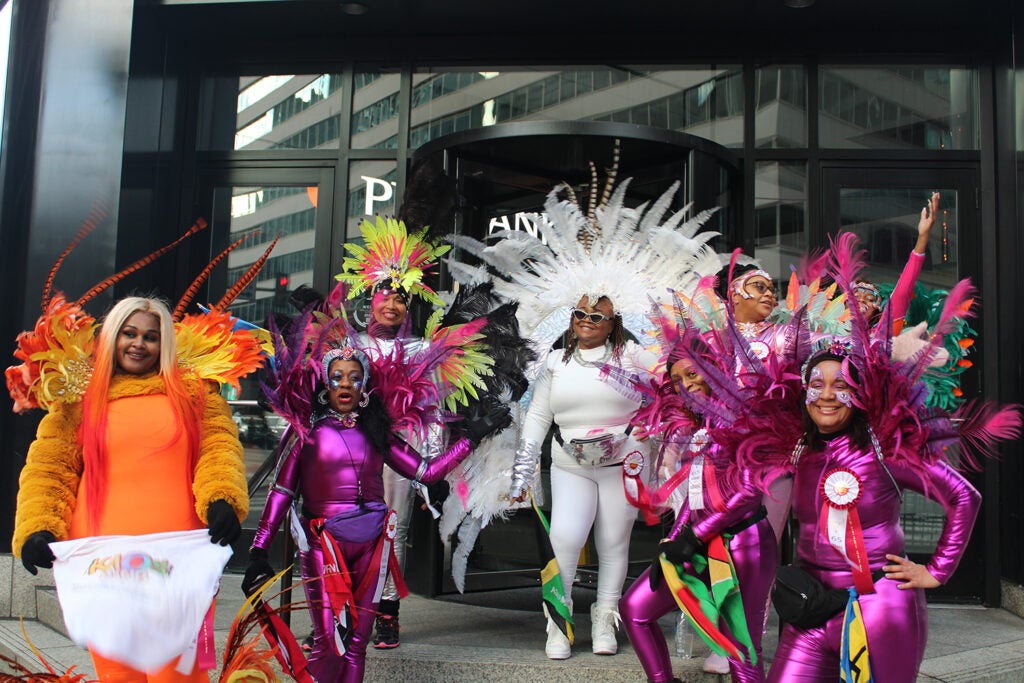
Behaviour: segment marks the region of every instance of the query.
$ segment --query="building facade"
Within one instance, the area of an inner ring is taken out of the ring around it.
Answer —
[[[980,288],[979,344],[964,384],[967,395],[1019,402],[1024,334],[1017,277],[1024,250],[1024,11],[1014,2],[974,3],[940,0],[922,17],[913,3],[868,0],[851,7],[729,0],[705,8],[649,6],[645,3],[522,2],[515,5],[399,0],[372,2],[145,0],[7,0],[11,36],[0,171],[0,253],[8,302],[0,333],[8,343],[36,318],[40,290],[50,265],[97,202],[110,217],[62,270],[57,285],[73,294],[174,237],[201,215],[212,223],[204,236],[122,284],[110,297],[141,289],[176,296],[214,253],[244,237],[210,285],[215,292],[258,257],[273,238],[280,239],[262,274],[231,310],[257,322],[284,307],[284,293],[304,283],[325,291],[340,268],[343,242],[355,238],[362,218],[396,211],[413,161],[432,156],[457,183],[453,229],[482,237],[497,227],[532,228],[524,213],[539,207],[542,187],[563,179],[533,160],[586,134],[606,138],[586,148],[599,157],[614,138],[624,139],[621,176],[645,174],[684,178],[684,199],[720,207],[721,248],[743,247],[784,282],[792,262],[842,228],[858,232],[868,250],[873,280],[895,280],[915,240],[917,216],[931,190],[943,194],[921,281],[941,289],[968,275]],[[944,598],[998,604],[1024,583],[1022,445],[1012,444],[975,479],[986,500],[968,556]],[[0,528],[11,530],[17,478],[35,422],[4,412],[0,424],[4,452]],[[909,552],[927,554],[942,516],[922,501],[909,500],[904,512]],[[468,142],[526,132],[560,134],[538,147],[519,145],[481,160]],[[520,190],[475,201],[474,188],[491,175]],[[652,152],[630,158],[630,140],[688,152],[671,162]],[[693,148],[715,159],[711,165],[694,158]]]

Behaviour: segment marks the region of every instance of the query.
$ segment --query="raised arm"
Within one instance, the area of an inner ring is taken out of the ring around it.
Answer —
[[[918,226],[918,238],[891,296],[889,304],[891,311],[892,320],[896,321],[904,317],[909,307],[915,285],[923,265],[925,258],[931,230],[934,224],[938,207],[940,196],[939,192],[933,192],[926,206],[922,209]]]

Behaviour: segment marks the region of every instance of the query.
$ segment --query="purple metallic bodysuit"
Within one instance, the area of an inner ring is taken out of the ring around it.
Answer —
[[[778,544],[768,519],[763,518],[752,525],[738,531],[728,544],[739,582],[749,632],[758,655],[758,665],[729,660],[733,681],[746,683],[764,680],[764,670],[761,658],[761,640],[769,595],[778,559]],[[656,591],[651,591],[648,568],[630,587],[620,602],[620,612],[625,629],[649,680],[654,681],[671,681],[673,676],[669,651],[658,621],[661,616],[678,609],[666,581],[662,580]],[[758,513],[762,505],[762,492],[747,481],[742,483],[733,492],[723,491],[721,496],[710,496],[708,472],[714,467],[709,458],[703,465],[703,510],[690,509],[686,493],[686,480],[682,484],[684,503],[669,537],[675,539],[686,522],[691,525],[697,537],[703,541],[739,525]],[[721,468],[715,468],[719,492],[725,479]],[[721,500],[717,510],[713,504],[715,497]],[[725,631],[728,637],[736,643],[731,634]]]
[[[363,679],[365,653],[372,629],[376,608],[373,591],[368,591],[357,603],[358,620],[343,656],[337,656],[332,643],[333,614],[322,580],[323,556],[319,538],[309,529],[309,520],[320,517],[329,518],[357,506],[360,493],[365,502],[384,501],[383,468],[385,463],[404,477],[431,484],[443,477],[471,453],[469,440],[461,439],[443,454],[426,463],[409,445],[396,442],[384,456],[372,450],[360,428],[346,429],[334,418],[328,417],[316,422],[304,444],[293,449],[282,462],[257,529],[253,547],[267,549],[289,508],[294,492],[302,498],[302,526],[311,550],[300,554],[301,571],[313,621],[314,647],[309,659],[310,670],[318,681],[355,682]],[[360,584],[371,560],[378,538],[364,543],[338,542],[355,586]]]
[[[927,481],[923,482],[908,469],[886,460],[884,469],[870,447],[863,449],[853,446],[845,435],[828,442],[824,451],[807,451],[801,456],[795,472],[793,510],[799,524],[798,558],[801,567],[830,587],[849,587],[854,584],[848,565],[822,534],[819,517],[822,510],[821,478],[838,466],[852,470],[861,483],[862,493],[856,504],[870,568],[873,572],[888,564],[884,554],[904,555],[904,533],[900,523],[901,490],[909,488],[941,504],[946,514],[945,526],[927,570],[943,584],[952,576],[966,547],[980,506],[980,494],[960,474],[942,462],[927,467]],[[916,680],[927,638],[927,621],[923,589],[898,590],[899,581],[882,578],[875,582],[876,592],[859,598],[870,649],[873,679],[877,683],[900,683]],[[801,630],[786,623],[768,681],[811,683],[839,681],[839,657],[843,612],[821,627]]]

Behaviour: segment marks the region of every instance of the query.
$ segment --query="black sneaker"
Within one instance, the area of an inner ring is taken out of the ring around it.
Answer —
[[[373,640],[373,646],[377,649],[391,649],[400,646],[399,635],[399,622],[397,616],[378,614],[376,617],[376,631]]]

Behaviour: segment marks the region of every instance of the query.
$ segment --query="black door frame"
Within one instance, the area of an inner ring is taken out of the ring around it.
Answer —
[[[838,232],[840,227],[839,202],[841,188],[890,188],[955,189],[959,193],[958,236],[958,278],[970,277],[981,290],[981,300],[985,299],[985,281],[982,277],[982,225],[980,203],[981,163],[930,164],[911,162],[838,162],[822,162],[820,179],[820,220],[810,226],[809,243],[811,248],[827,246],[829,236]],[[999,604],[998,515],[986,514],[985,502],[959,569],[949,583],[929,593],[940,601],[994,604]],[[997,462],[988,462],[985,472],[967,476],[983,494],[992,489],[999,466]],[[975,397],[981,398],[985,340],[981,339],[975,358],[972,381]],[[927,562],[929,558],[912,556],[913,560]],[[997,501],[992,498],[986,505],[995,505]],[[981,330],[980,320],[975,329]]]

